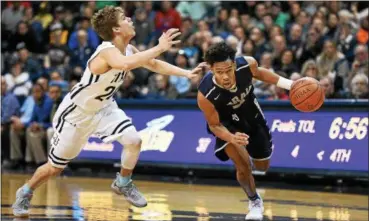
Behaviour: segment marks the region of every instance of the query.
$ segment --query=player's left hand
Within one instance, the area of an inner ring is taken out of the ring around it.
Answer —
[[[195,68],[189,72],[186,76],[187,78],[191,80],[192,79],[198,77],[198,74],[202,73],[207,66],[207,63],[205,62],[200,63],[196,68]]]

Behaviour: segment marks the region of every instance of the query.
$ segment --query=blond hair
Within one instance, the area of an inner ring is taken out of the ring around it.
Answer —
[[[109,6],[105,6],[105,7],[101,9],[96,13],[92,16],[91,23],[93,28],[101,38],[108,41],[113,39],[113,32],[112,28],[118,26],[118,22],[120,14],[124,13],[124,10],[120,7]]]

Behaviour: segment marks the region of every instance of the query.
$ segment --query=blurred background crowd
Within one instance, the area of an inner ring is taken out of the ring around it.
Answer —
[[[170,28],[179,28],[182,33],[180,38],[182,42],[159,58],[182,68],[191,69],[203,60],[203,55],[212,43],[224,41],[237,51],[237,56],[253,56],[258,61],[259,65],[274,71],[280,75],[294,80],[307,76],[318,79],[324,87],[327,99],[369,99],[368,84],[368,8],[365,2],[312,1],[302,2],[291,1],[285,2],[272,1],[264,2],[249,1],[225,2],[216,1],[140,2],[91,1],[87,2],[30,2],[26,1],[18,2],[2,1],[1,24],[2,46],[1,67],[1,84],[2,160],[6,160],[6,166],[15,167],[21,162],[26,162],[30,165],[40,164],[46,161],[47,148],[52,135],[51,120],[62,98],[81,78],[87,61],[101,41],[90,25],[90,19],[95,12],[107,5],[121,6],[134,23],[136,35],[131,43],[140,50],[144,50],[155,45],[162,32]],[[117,99],[192,99],[196,97],[197,86],[203,75],[191,81],[185,78],[161,75],[139,68],[127,74],[124,83],[116,95]],[[288,91],[255,80],[255,95],[261,99],[274,100],[288,100]]]

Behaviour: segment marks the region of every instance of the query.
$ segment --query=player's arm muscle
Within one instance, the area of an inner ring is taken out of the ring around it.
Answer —
[[[250,69],[253,75],[253,77],[259,80],[270,84],[274,84],[280,87],[285,89],[290,90],[292,85],[293,81],[290,80],[280,76],[277,74],[265,68],[261,67],[259,67],[257,62],[254,58],[245,56],[244,58],[246,59],[250,66]]]
[[[232,136],[232,135],[228,130],[228,129],[221,124],[218,113],[215,108],[213,104],[200,92],[198,92],[197,100],[199,108],[201,109],[204,114],[210,129],[214,134],[214,135],[223,140],[227,142],[231,142]]]
[[[160,47],[156,46],[146,51],[135,53],[136,54],[130,56],[126,56],[122,55],[120,51],[116,48],[109,48],[105,49],[100,52],[100,56],[104,59],[111,68],[115,69],[119,69],[127,71],[130,70],[140,67],[146,64],[148,59],[149,60],[150,60],[160,55],[163,51]]]
[[[146,63],[144,64],[143,65],[144,68],[148,69],[153,72],[162,74],[167,75],[171,75],[182,76],[186,77],[190,72],[189,70],[186,70],[175,66],[163,61],[156,59],[151,59],[147,60],[146,58]],[[139,53],[139,50],[133,46],[131,45],[130,45],[132,48],[134,53]]]

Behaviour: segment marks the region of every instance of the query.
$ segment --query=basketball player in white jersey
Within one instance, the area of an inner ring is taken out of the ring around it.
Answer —
[[[111,186],[114,192],[125,197],[133,206],[142,207],[147,206],[147,201],[132,182],[131,175],[140,155],[141,139],[131,121],[122,110],[118,108],[113,96],[123,82],[126,72],[139,67],[144,67],[161,74],[184,76],[190,78],[194,77],[202,69],[203,63],[192,71],[184,70],[154,58],[169,49],[173,45],[180,42],[173,39],[181,34],[175,29],[170,29],[160,37],[158,45],[148,50],[140,52],[128,43],[136,35],[130,18],[126,17],[122,8],[107,6],[96,13],[92,19],[92,24],[96,32],[105,40],[97,49],[88,61],[81,81],[65,97],[58,109],[53,120],[54,135],[51,141],[51,146],[47,163],[38,168],[31,179],[16,192],[16,200],[13,206],[13,212],[15,216],[28,216],[30,203],[33,191],[51,177],[59,174],[71,160],[77,157],[89,137],[93,134],[100,137],[102,141],[107,142],[118,141],[124,146],[121,157],[121,169]]]

